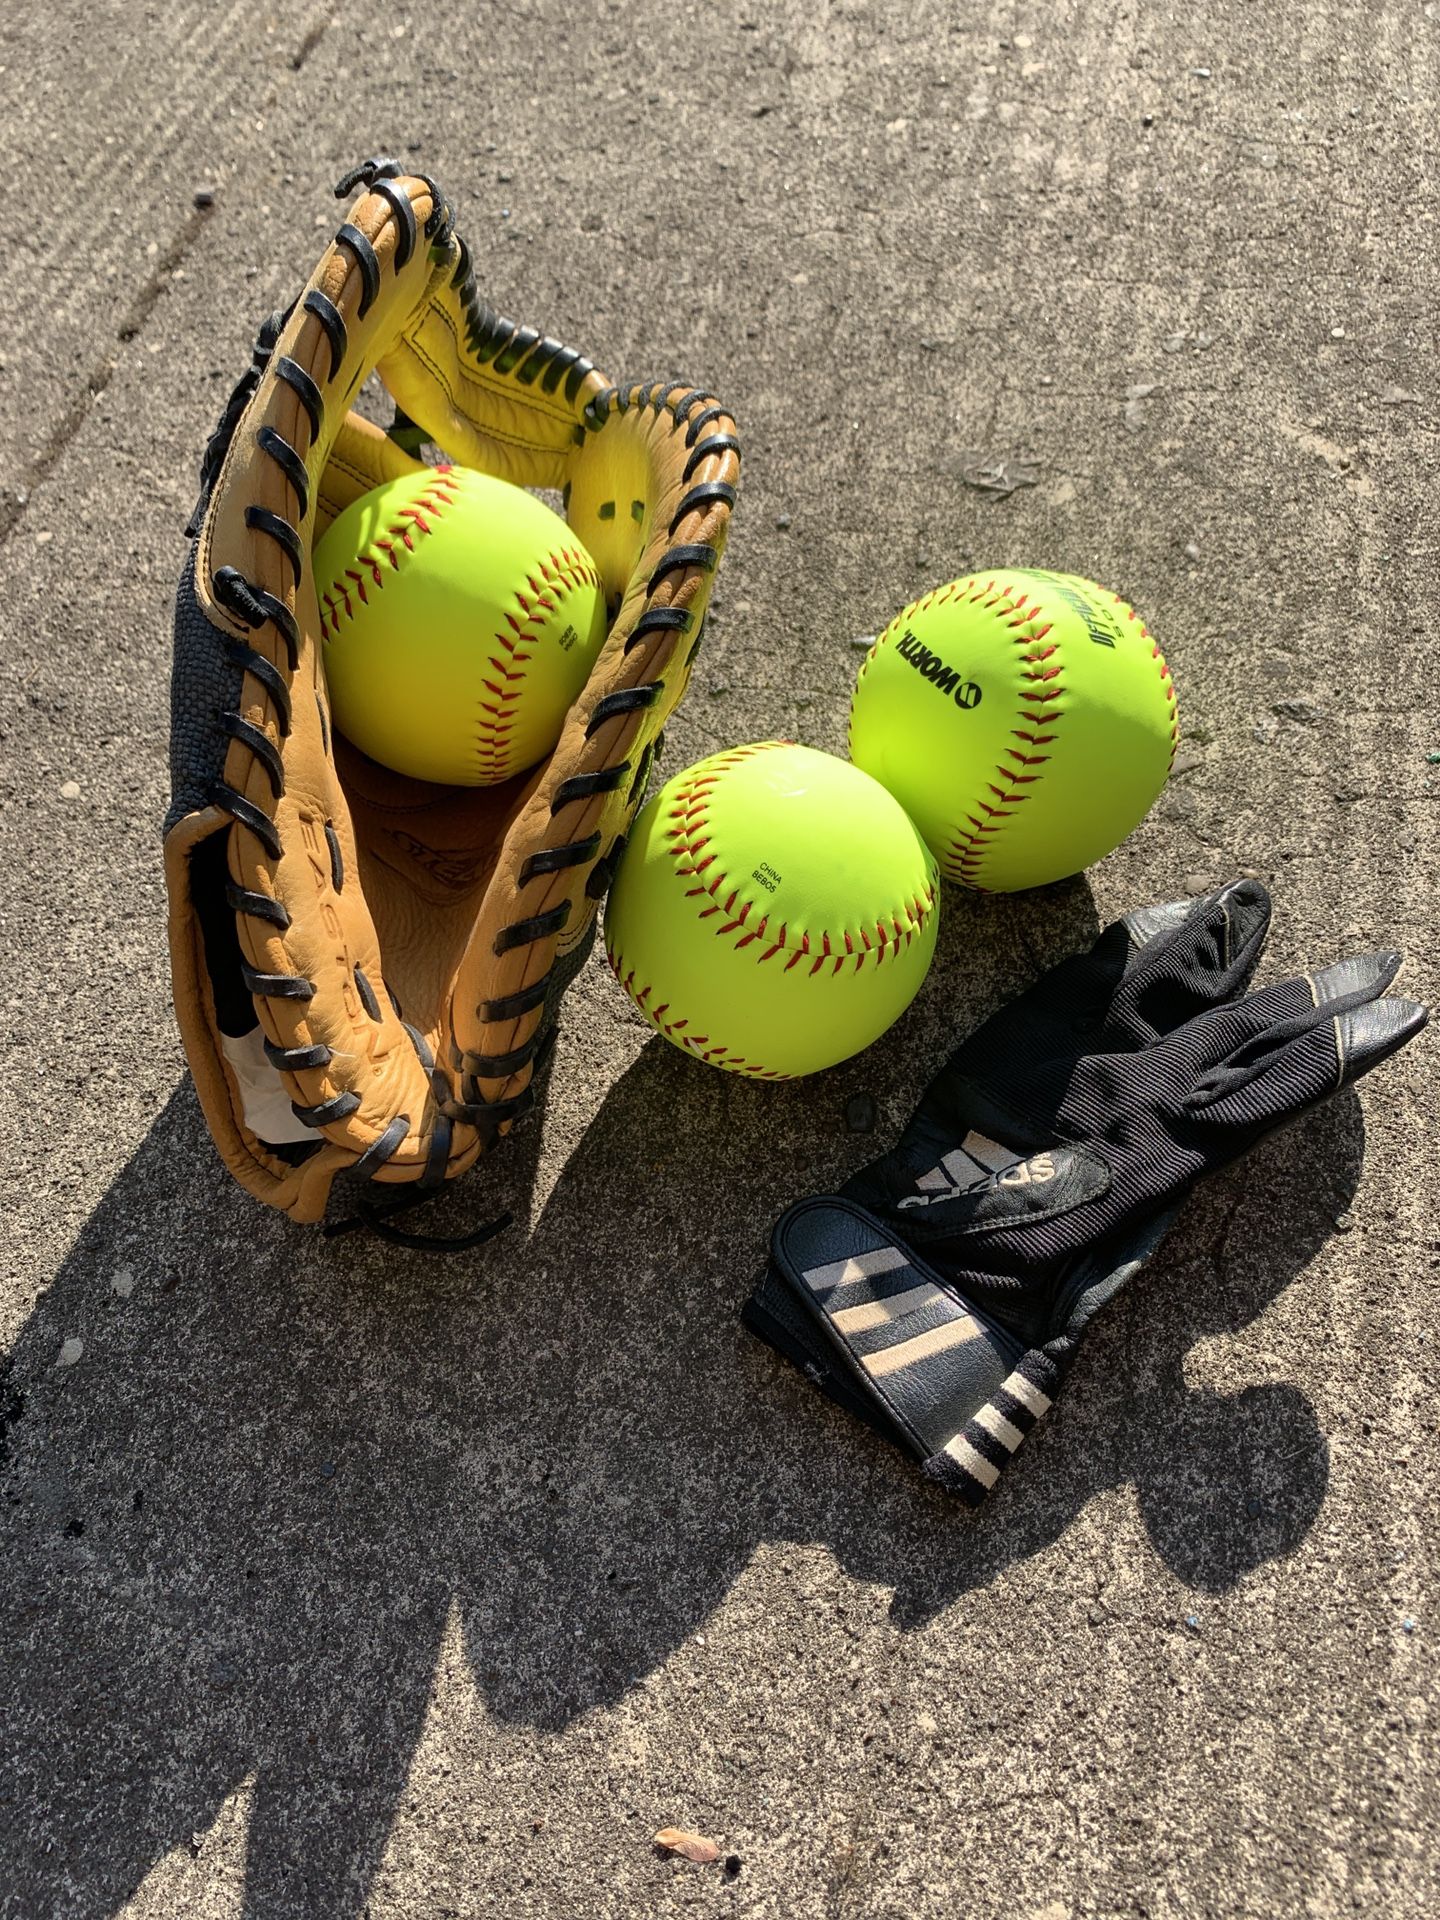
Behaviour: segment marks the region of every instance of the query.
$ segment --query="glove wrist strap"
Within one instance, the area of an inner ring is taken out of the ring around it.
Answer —
[[[972,1506],[981,1503],[1024,1438],[1052,1404],[1073,1344],[1065,1337],[1031,1349],[950,1285],[878,1218],[850,1201],[828,1197],[801,1202],[782,1217],[773,1234],[771,1264],[745,1311],[746,1322],[830,1396],[920,1461],[927,1475]]]

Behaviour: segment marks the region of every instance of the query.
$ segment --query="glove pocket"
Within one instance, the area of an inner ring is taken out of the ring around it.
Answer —
[[[1061,1369],[1043,1350],[1030,1349],[939,1276],[879,1218],[846,1202],[830,1197],[803,1201],[783,1215],[772,1235],[772,1266],[746,1312],[747,1322],[791,1358],[832,1397],[851,1407],[923,1465],[925,1473],[972,1506],[979,1506],[1026,1435],[1051,1406]],[[789,1312],[776,1314],[777,1288],[782,1289]]]

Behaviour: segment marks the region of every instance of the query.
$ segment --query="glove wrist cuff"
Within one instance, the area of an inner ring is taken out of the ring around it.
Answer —
[[[1042,1348],[1029,1348],[935,1271],[879,1217],[840,1197],[804,1200],[784,1215],[773,1232],[771,1263],[745,1310],[746,1322],[827,1394],[911,1455],[931,1478],[970,1505],[979,1505],[1025,1437],[1053,1403],[1073,1343],[1063,1337]]]

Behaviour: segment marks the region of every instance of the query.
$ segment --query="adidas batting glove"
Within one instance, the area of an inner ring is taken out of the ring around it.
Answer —
[[[977,1506],[1027,1433],[1050,1406],[1089,1319],[1149,1257],[1194,1185],[1369,1071],[1425,1025],[1424,1007],[1384,996],[1401,963],[1397,953],[1368,955],[1246,993],[1269,927],[1270,901],[1259,883],[1241,882],[1206,899],[1143,910],[1105,929],[1089,953],[1060,964],[968,1038],[931,1085],[896,1150],[855,1176],[838,1194],[800,1201],[774,1227],[768,1266],[743,1318],[827,1393],[921,1461],[927,1474]]]

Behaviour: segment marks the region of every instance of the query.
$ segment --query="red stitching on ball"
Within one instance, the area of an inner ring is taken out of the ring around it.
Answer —
[[[491,654],[487,663],[514,691],[487,684],[502,702],[498,708],[482,702],[481,710],[491,716],[476,739],[477,769],[491,781],[501,780],[518,770],[511,764],[512,738],[526,676],[523,668],[533,657],[533,650],[522,650],[521,642],[537,642],[544,619],[557,610],[564,595],[587,583],[604,590],[597,568],[576,548],[560,548],[538,563],[540,581],[528,574],[533,601],[517,588],[515,598],[523,616],[519,621],[508,611],[503,618],[515,636],[513,640],[501,629],[493,636],[510,663]]]
[[[993,577],[980,586],[975,578],[954,584],[962,590],[960,597],[997,614],[1022,650],[1024,685],[1018,694],[1021,708],[1011,735],[1036,748],[1053,744],[1058,734],[1032,730],[1038,718],[1051,727],[1065,712],[1053,704],[1064,695],[1059,639],[1049,640],[1054,621],[1037,624],[1038,601],[1024,592],[1014,593],[998,587]],[[985,789],[1000,805],[980,799],[975,802],[983,819],[967,813],[968,828],[955,832],[940,861],[947,876],[983,892],[980,873],[997,837],[1031,795],[1025,789],[1037,783],[1042,776],[1033,771],[1017,772],[1006,761],[1028,770],[1044,766],[1052,756],[1039,752],[1024,753],[1007,746]],[[887,631],[912,618],[934,595],[904,610]]]
[[[892,910],[889,928],[881,918],[873,924],[878,946],[864,927],[836,934],[836,948],[827,929],[816,934],[820,950],[812,956],[811,933],[804,932],[795,946],[790,945],[788,922],[770,934],[767,912],[750,928],[746,917],[759,902],[746,898],[736,911],[740,888],[732,885],[724,902],[703,907],[696,916],[702,921],[723,913],[727,923],[713,930],[717,938],[733,937],[736,951],[764,940],[767,950],[754,957],[758,965],[786,952],[785,973],[811,957],[811,978],[829,966],[833,978],[847,968],[856,973],[870,960],[877,965],[908,950],[935,906],[936,888],[903,900]],[[718,857],[711,852],[700,862],[694,857],[711,839],[707,804],[722,772],[735,763],[792,743],[775,741],[734,748],[713,758],[705,772],[675,791],[669,810],[670,825],[664,833],[679,878],[696,877]],[[643,1007],[652,987],[635,992],[633,967],[625,971],[623,957],[607,944],[607,957],[622,986],[664,1034],[698,1057],[754,1077],[781,1081],[795,1075],[760,1065],[710,1043],[709,1036],[689,1035],[684,1019],[668,1023],[659,1017],[664,1010]],[[709,897],[712,901],[730,877],[721,870],[707,886],[685,888],[683,898]]]
[[[385,583],[378,555],[383,554],[391,569],[398,572],[397,542],[408,552],[414,552],[413,528],[428,534],[431,530],[431,519],[438,520],[444,508],[454,500],[458,488],[447,466],[431,469],[425,487],[412,504],[398,510],[398,517],[374,536],[370,544],[354,556],[356,563],[367,565],[377,588]],[[356,580],[362,604],[368,604],[362,578],[350,567],[318,594],[323,604],[322,627],[333,640],[340,634],[340,614],[352,619],[356,617],[344,579]],[[339,611],[333,596],[339,597]]]
[[[1178,717],[1178,700],[1170,669],[1158,645],[1142,625],[1141,639],[1150,638],[1152,642],[1152,657],[1157,663],[1170,716],[1170,753],[1167,765],[1167,778],[1173,766],[1179,740]]]
[[[978,803],[988,819],[983,823],[968,815],[971,831],[955,835],[945,856],[955,860],[954,879],[984,892],[979,876],[994,839],[1006,822],[1014,818],[1016,805],[1032,796],[1015,790],[1007,794],[990,784],[987,790],[1008,804],[998,808]],[[1020,691],[1021,721],[1051,724],[1064,716],[1064,709],[1044,711],[1064,693],[1060,665],[1041,672],[1042,664],[1058,651],[1058,641],[1047,648],[1033,645],[1050,633],[1049,624],[1026,636],[1033,644],[1025,657],[1031,666],[1025,677],[1030,684]],[[1151,639],[1152,656],[1158,668],[1170,715],[1170,748],[1167,777],[1178,747],[1178,704],[1170,671],[1158,644],[1140,622],[1140,639]],[[1035,746],[1054,744],[1055,733],[1034,734],[1028,727],[1012,729],[1012,736]],[[995,772],[1014,786],[1032,783],[1039,775],[1014,775],[1002,763]],[[1139,623],[1138,613],[1112,591],[1103,589],[1128,621]],[[1026,756],[1006,748],[1009,757],[1024,765],[1044,765],[1050,755]],[[1021,608],[1028,603],[1023,595],[1014,603]],[[1017,620],[1006,623],[1013,627],[1021,623]]]

